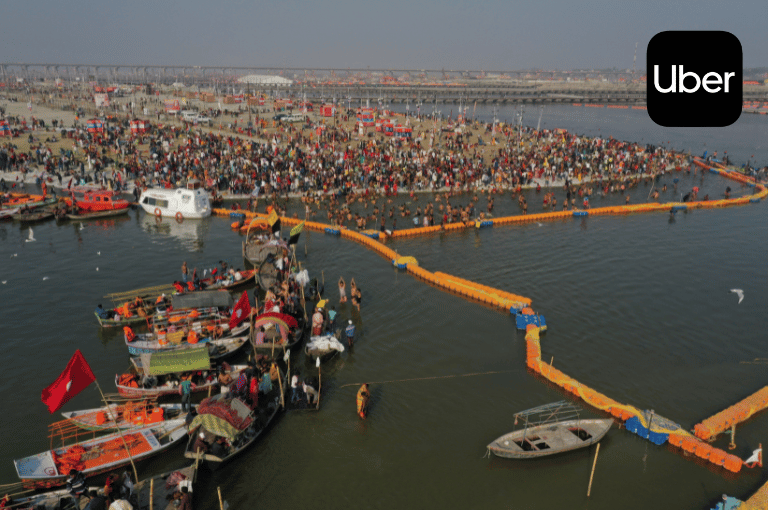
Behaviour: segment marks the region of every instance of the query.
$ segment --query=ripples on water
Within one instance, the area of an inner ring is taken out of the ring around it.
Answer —
[[[312,276],[325,279],[326,297],[337,303],[337,279],[354,277],[365,295],[360,313],[339,305],[340,322],[352,318],[359,328],[354,348],[323,367],[324,405],[319,413],[285,413],[259,443],[221,471],[200,476],[200,508],[216,505],[215,486],[220,486],[231,506],[420,508],[587,508],[585,494],[593,449],[530,463],[481,458],[489,441],[511,429],[514,412],[566,397],[558,389],[525,371],[525,344],[510,315],[448,294],[416,280],[360,246],[338,238],[305,232],[296,251]],[[765,385],[765,366],[738,363],[765,356],[766,250],[766,210],[764,204],[677,214],[673,219],[663,213],[553,221],[401,240],[390,244],[400,253],[415,256],[429,271],[442,271],[533,298],[533,308],[546,317],[550,329],[542,335],[543,357],[571,376],[620,401],[655,410],[687,428]],[[0,451],[0,480],[16,481],[11,460],[48,449],[47,425],[55,420],[40,402],[40,391],[58,375],[76,348],[82,349],[106,393],[114,391],[112,377],[129,366],[120,331],[99,330],[91,311],[107,293],[170,282],[179,277],[181,262],[200,269],[224,259],[239,266],[242,238],[229,230],[229,218],[157,224],[141,212],[132,212],[128,219],[60,226],[50,222],[34,227],[37,243],[24,243],[28,230],[13,223],[0,224],[0,293],[4,371],[0,383],[4,406],[0,428],[9,439]],[[646,508],[663,502],[666,508],[703,507],[724,492],[744,496],[759,485],[760,473],[750,470],[734,479],[615,428],[603,441],[589,508]],[[739,428],[736,453],[744,457],[762,438],[767,418],[762,415]],[[719,139],[730,152],[748,151],[760,133],[753,119],[741,118],[739,137]],[[401,381],[374,385],[371,415],[365,422],[356,418],[354,398],[358,382]],[[707,173],[704,178],[679,174],[679,190],[698,185],[713,197],[730,184]],[[606,110],[602,130],[614,129],[620,139],[646,135]],[[98,392],[90,387],[63,408],[69,410],[98,406]],[[516,202],[499,196],[493,216],[517,214]],[[141,469],[160,471],[179,460],[179,449]],[[593,207],[623,203],[623,196],[593,197]],[[531,214],[540,208],[540,194],[528,193]],[[479,372],[501,372],[477,376],[404,381]],[[743,288],[746,297],[740,306],[730,288]],[[651,188],[643,183],[632,195],[646,197]],[[312,366],[297,357],[295,363],[306,374]],[[687,143],[684,135],[672,145]]]

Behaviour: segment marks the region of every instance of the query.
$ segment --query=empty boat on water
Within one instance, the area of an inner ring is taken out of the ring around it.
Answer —
[[[567,452],[595,444],[603,438],[613,423],[612,419],[579,419],[580,409],[566,401],[561,401],[520,412],[515,414],[515,422],[520,428],[499,437],[488,445],[488,451],[499,457],[519,459],[529,459]]]

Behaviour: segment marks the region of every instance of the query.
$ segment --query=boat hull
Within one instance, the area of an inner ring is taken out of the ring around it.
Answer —
[[[167,421],[161,425],[154,425],[127,432],[136,437],[136,445],[130,457],[118,449],[110,450],[114,453],[99,452],[99,462],[92,461],[92,465],[81,470],[86,477],[93,476],[111,471],[130,463],[132,457],[135,462],[161,452],[182,439],[187,433],[184,425],[185,419]],[[24,483],[51,487],[65,484],[68,474],[60,474],[52,453],[63,456],[71,447],[66,447],[55,450],[45,452],[18,460],[13,460],[19,477]],[[126,435],[112,434],[77,444],[87,450],[104,450],[106,445],[111,441],[116,443],[122,436],[124,440]],[[163,444],[158,439],[157,435],[164,436],[167,441]],[[128,440],[133,441],[129,435]]]
[[[93,212],[89,212],[78,214],[67,214],[65,218],[72,220],[84,220],[93,219],[123,215],[129,212],[130,208],[127,207],[122,209],[115,209],[103,211]]]
[[[601,440],[611,427],[613,420],[609,419],[580,419],[546,424],[519,430],[501,436],[488,445],[488,450],[496,456],[515,459],[530,459],[563,453],[590,446]],[[586,433],[581,436],[572,430],[582,431]]]

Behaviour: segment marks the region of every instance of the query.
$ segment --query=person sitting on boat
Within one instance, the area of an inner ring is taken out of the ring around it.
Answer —
[[[115,491],[115,483],[118,477],[115,473],[112,473],[107,476],[104,487],[103,492],[107,502],[110,504],[115,500],[117,495],[119,498],[119,492],[116,496]]]
[[[250,380],[248,388],[249,400],[250,405],[251,409],[256,409],[258,406],[259,382],[258,378],[252,368],[247,371],[249,372],[248,376]]]
[[[101,304],[98,304],[95,310],[95,312],[99,317],[99,318],[107,320],[108,319],[113,319],[115,315],[115,311],[111,310],[108,311],[103,309]]]
[[[259,392],[266,394],[272,391],[272,384],[270,376],[268,372],[264,372],[261,377],[259,385]]]
[[[122,482],[119,488],[120,498],[129,500],[133,494],[133,488],[134,486],[129,473],[130,472],[124,471],[122,477]]]
[[[230,374],[224,370],[223,369],[219,371],[218,380],[222,388],[227,387],[233,382],[233,380]]]
[[[318,393],[309,379],[306,379],[303,384],[303,389],[306,395],[307,400],[307,404],[312,404],[317,402],[318,397]]]
[[[85,478],[82,472],[75,469],[71,469],[66,484],[67,489],[70,494],[77,499],[86,493],[86,487]]]
[[[99,495],[96,490],[90,490],[89,493],[90,500],[86,506],[85,505],[85,510],[107,510],[107,500],[108,498],[104,495]]]
[[[181,488],[181,495],[180,502],[178,510],[192,510],[192,499],[189,493],[189,489],[186,485]]]
[[[6,494],[0,501],[0,509],[2,509],[8,507],[10,508],[13,504],[13,502],[9,494]]]
[[[324,316],[321,308],[317,308],[312,318],[312,336],[318,336],[322,334],[322,328],[324,321]]]
[[[256,335],[256,341],[255,339],[256,344],[263,344],[265,339],[265,330],[263,326],[262,325]]]
[[[292,376],[291,381],[291,398],[290,403],[293,404],[299,402],[300,398],[299,387],[300,375],[297,373]]]

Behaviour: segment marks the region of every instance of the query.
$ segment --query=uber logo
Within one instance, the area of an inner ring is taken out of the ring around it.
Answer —
[[[720,127],[732,124],[739,118],[742,108],[743,84],[743,60],[741,44],[734,35],[723,31],[667,31],[655,35],[647,46],[647,111],[652,120],[659,125],[669,127]]]

